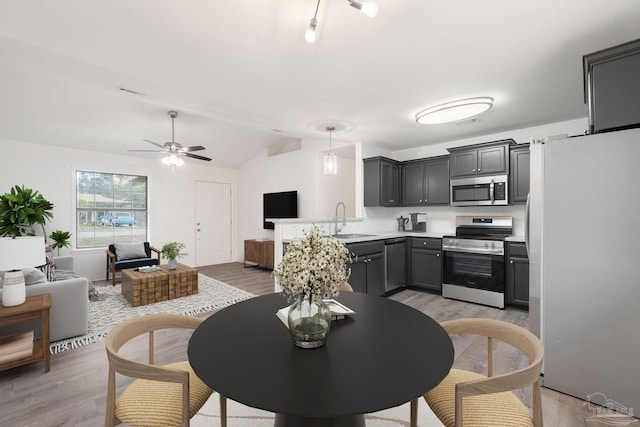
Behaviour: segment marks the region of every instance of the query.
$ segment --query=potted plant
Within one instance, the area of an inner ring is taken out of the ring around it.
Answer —
[[[10,192],[0,196],[0,236],[10,236],[35,235],[34,225],[39,224],[42,228],[44,237],[46,235],[44,224],[53,217],[52,209],[55,208],[53,204],[45,199],[40,193],[31,189],[16,185],[12,187]]]
[[[182,251],[186,248],[185,243],[174,242],[171,242],[164,244],[161,251],[163,256],[167,258],[168,262],[169,269],[176,269],[177,265],[177,259],[181,258],[188,255],[187,253]]]
[[[66,248],[70,247],[69,238],[70,240],[71,234],[65,231],[59,230],[54,230],[48,237],[55,242],[51,245],[51,249],[57,249],[58,257],[60,254],[60,248]]]
[[[350,257],[347,247],[336,239],[323,237],[320,229],[316,225],[308,233],[304,231],[304,237],[299,240],[289,244],[283,258],[273,271],[273,275],[277,278],[283,294],[294,302],[289,309],[287,319],[289,328],[294,344],[299,347],[308,348],[315,348],[324,345],[330,328],[331,318],[330,309],[323,300],[338,294],[341,287],[351,274],[348,265]]]

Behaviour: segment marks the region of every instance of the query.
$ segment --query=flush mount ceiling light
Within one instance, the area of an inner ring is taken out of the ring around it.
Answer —
[[[377,3],[373,0],[347,0],[350,5],[351,6],[359,10],[364,14],[369,17],[375,17],[378,12],[378,8]],[[317,3],[314,15],[310,22],[309,26],[305,34],[305,39],[308,43],[312,43],[316,40],[317,18],[316,20],[319,7],[320,1],[318,0]]]
[[[415,115],[416,122],[422,124],[438,124],[455,122],[474,117],[490,109],[493,105],[493,98],[489,97],[476,97],[444,103],[421,111]]]
[[[326,129],[329,133],[330,145],[328,153],[324,155],[324,175],[337,175],[337,157],[332,151],[332,132],[336,130],[335,126],[327,126]]]

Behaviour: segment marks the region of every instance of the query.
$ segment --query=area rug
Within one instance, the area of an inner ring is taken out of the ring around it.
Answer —
[[[198,294],[146,305],[133,308],[122,295],[120,283],[115,286],[103,286],[97,287],[97,296],[90,301],[88,334],[51,343],[50,347],[51,355],[101,341],[112,327],[125,320],[142,315],[157,313],[173,313],[185,315],[196,315],[225,307],[254,296],[247,292],[231,286],[215,279],[199,274],[198,279]]]
[[[269,412],[246,406],[227,398],[227,427],[274,427],[274,414]],[[367,427],[410,427],[410,403],[406,404],[397,407],[365,415]],[[191,420],[190,425],[194,427],[207,427],[220,425],[219,395],[215,392],[200,410]],[[423,398],[418,401],[418,427],[442,427],[443,425],[426,404]]]

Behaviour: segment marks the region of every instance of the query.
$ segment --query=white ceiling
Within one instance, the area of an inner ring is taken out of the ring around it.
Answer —
[[[379,15],[371,20],[350,6],[346,0],[321,0],[318,15],[318,35],[315,44],[305,43],[304,33],[316,7],[316,0],[111,0],[107,1],[61,0],[57,1],[3,0],[0,15],[0,138],[124,154],[156,160],[155,153],[127,153],[127,149],[154,149],[143,138],[162,143],[171,140],[171,123],[166,111],[177,110],[176,141],[186,145],[203,145],[208,149],[197,153],[214,158],[212,166],[236,168],[266,148],[290,143],[292,138],[327,141],[326,124],[337,125],[334,141],[367,143],[393,151],[587,116],[583,100],[582,55],[640,37],[640,0],[378,0]],[[416,124],[413,116],[418,110],[447,101],[474,96],[493,96],[496,104],[475,123],[428,126]],[[142,94],[123,92],[122,87]]]

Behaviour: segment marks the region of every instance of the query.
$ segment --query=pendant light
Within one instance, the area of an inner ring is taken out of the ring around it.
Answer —
[[[335,126],[327,126],[326,129],[329,133],[330,145],[328,153],[324,155],[324,175],[337,175],[337,157],[332,151],[332,132],[335,131]]]

